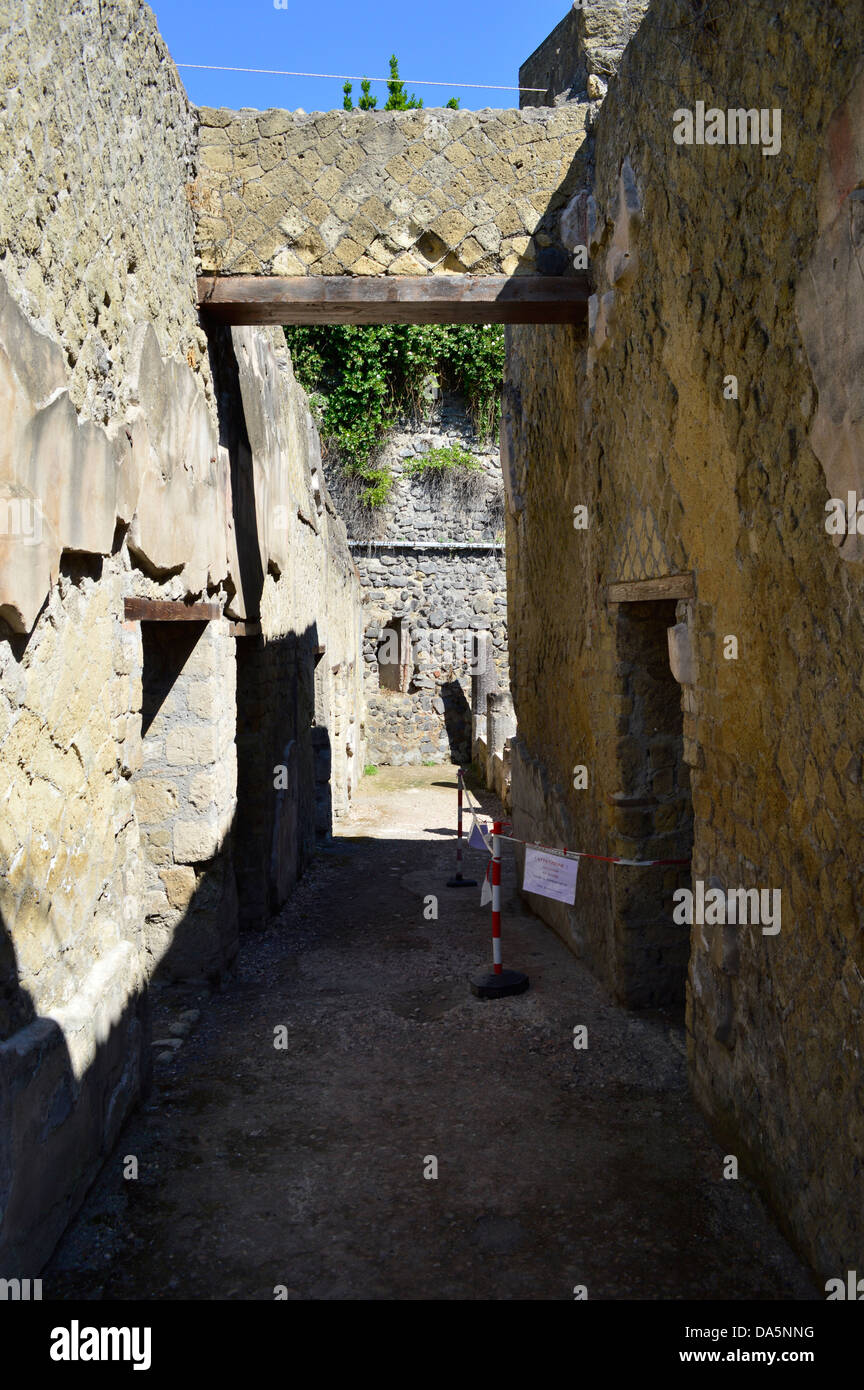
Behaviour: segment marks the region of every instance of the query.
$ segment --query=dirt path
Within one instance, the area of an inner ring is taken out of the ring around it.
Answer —
[[[552,933],[518,904],[508,855],[504,887],[504,962],[531,974],[531,990],[521,997],[485,1003],[472,997],[466,978],[489,959],[490,911],[479,907],[479,891],[446,889],[451,870],[455,782],[451,768],[384,770],[363,783],[350,823],[305,879],[273,931],[244,939],[237,978],[221,994],[202,1000],[176,988],[157,996],[160,1028],[194,1004],[201,1021],[170,1061],[157,1062],[153,1095],[131,1120],[79,1216],[44,1274],[44,1298],[272,1299],[279,1284],[291,1299],[572,1299],[574,1285],[586,1285],[589,1299],[806,1299],[820,1297],[744,1181],[723,1181],[723,1157],[687,1096],[681,1030],[667,1018],[634,1016],[615,1006]],[[588,1025],[589,1049],[573,1050],[573,1027]],[[438,895],[439,920],[424,920],[423,898]],[[137,1182],[122,1178],[126,1154],[140,1161]],[[287,1027],[287,1049],[274,1048],[274,1027]],[[437,1158],[438,1179],[424,1179],[427,1155]]]

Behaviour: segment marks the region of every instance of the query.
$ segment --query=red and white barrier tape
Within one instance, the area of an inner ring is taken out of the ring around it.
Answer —
[[[678,866],[691,864],[689,859],[657,859],[642,861],[617,857],[605,856],[588,852],[576,851],[547,846],[534,842],[530,842],[516,837],[499,834],[498,839],[519,844],[565,858],[586,858],[629,867]],[[488,837],[488,831],[478,824],[477,813],[483,814],[482,809],[474,805],[466,787],[464,792],[472,820],[485,842]]]

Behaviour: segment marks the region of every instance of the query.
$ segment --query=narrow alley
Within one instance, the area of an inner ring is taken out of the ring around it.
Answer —
[[[384,769],[362,781],[351,813],[267,932],[245,935],[236,976],[215,996],[181,984],[154,990],[154,1087],[135,1113],[44,1273],[45,1299],[552,1300],[592,1299],[817,1299],[810,1277],[778,1233],[747,1179],[723,1180],[723,1155],[686,1091],[684,1025],[671,1015],[627,1012],[613,1004],[555,934],[518,901],[511,847],[504,853],[503,961],[531,975],[528,994],[491,1003],[472,997],[467,978],[490,957],[490,914],[477,889],[448,890],[454,851],[455,769],[440,767]],[[479,878],[487,856],[471,851],[466,871]],[[587,1025],[588,1049],[573,1049],[574,1026]],[[423,916],[429,894],[438,897],[437,921]],[[499,804],[486,792],[476,794],[490,814]]]

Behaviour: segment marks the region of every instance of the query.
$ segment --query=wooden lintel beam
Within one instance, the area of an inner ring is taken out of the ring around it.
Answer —
[[[652,601],[668,599],[691,599],[696,595],[692,571],[653,579],[611,583],[608,587],[608,603],[612,604],[625,602]]]
[[[262,631],[260,620],[248,620],[234,620],[230,622],[230,632],[233,637],[238,638],[257,637],[261,635]]]
[[[233,325],[432,323],[517,323],[582,324],[587,321],[587,305],[591,289],[588,274],[581,272],[570,277],[489,275],[365,276],[282,277],[259,275],[207,276],[198,279],[199,306],[210,320]]]
[[[205,622],[218,619],[223,615],[219,603],[210,602],[186,603],[179,601],[165,601],[126,597],[124,601],[124,617],[126,621],[150,621],[163,622],[192,621]]]

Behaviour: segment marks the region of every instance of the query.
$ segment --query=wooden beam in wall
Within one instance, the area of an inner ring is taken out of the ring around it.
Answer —
[[[690,599],[695,597],[695,587],[692,571],[653,579],[611,583],[608,587],[608,604],[626,602],[651,601],[673,599]]]
[[[150,621],[165,622],[188,621],[205,622],[221,618],[222,614],[220,604],[212,602],[202,602],[187,604],[181,601],[164,601],[135,598],[124,598],[124,617],[126,621]]]
[[[518,276],[472,276],[468,274],[413,276],[336,276],[282,277],[259,275],[211,276],[198,278],[199,306],[212,321],[235,325],[434,323],[517,323],[582,324],[587,321],[587,304],[591,289],[588,274],[581,272],[570,277]]]
[[[230,627],[231,635],[236,638],[259,637],[262,632],[261,624],[260,620],[238,620],[230,622]]]

